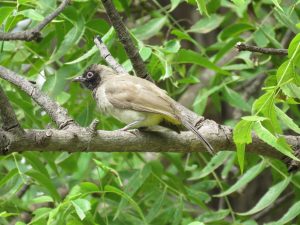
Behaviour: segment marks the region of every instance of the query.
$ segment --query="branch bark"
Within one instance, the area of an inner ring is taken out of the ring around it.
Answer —
[[[25,31],[17,32],[11,32],[7,33],[3,32],[0,32],[0,40],[4,41],[17,40],[21,40],[28,41],[37,40],[37,41],[41,39],[41,30],[48,24],[63,11],[65,7],[69,4],[70,0],[63,0],[62,2],[55,11],[54,11],[46,17],[45,17],[43,21],[36,26],[35,28],[29,29]]]
[[[127,73],[127,72],[113,57],[106,46],[103,42],[99,35],[98,36],[94,38],[94,42],[99,50],[101,56],[108,64],[108,65],[118,73]]]
[[[10,103],[1,86],[0,87],[0,116],[2,120],[3,124],[3,127],[2,127],[4,131],[9,131],[15,134],[20,135],[24,134],[24,131],[20,125],[18,121],[14,111]]]
[[[25,78],[2,66],[0,66],[0,77],[6,80],[15,85],[25,92],[38,104],[44,109],[56,124],[60,130],[61,129],[66,128],[70,126],[78,126],[71,117],[68,116],[67,110],[58,105],[58,104],[49,97],[43,93],[38,88],[28,81]]]
[[[127,29],[122,21],[122,20],[111,0],[101,0],[105,8],[107,15],[109,18],[113,26],[114,27],[119,39],[123,45],[137,75],[138,76],[146,79],[152,81],[152,79],[149,75],[147,71],[146,67],[140,55],[133,42]]]
[[[87,129],[82,128],[80,129],[56,130],[26,130],[26,134],[21,137],[5,131],[0,131],[0,147],[4,140],[1,137],[5,136],[9,141],[10,145],[8,149],[7,153],[18,152],[22,152],[27,150],[34,151],[58,151],[81,152],[170,152],[202,152],[207,151],[205,147],[191,132],[182,132],[178,134],[174,132],[141,132],[135,133],[119,131],[98,131],[92,139],[91,134]],[[208,123],[200,129],[201,134],[211,143],[216,151],[231,150],[236,149],[232,140],[232,129],[225,126],[221,126],[212,121],[208,121]],[[268,156],[281,159],[282,155],[277,151],[254,135],[253,136],[253,142],[246,147],[247,152]],[[300,144],[300,137],[294,136],[286,136],[288,143],[295,147]]]
[[[265,54],[276,55],[286,55],[288,54],[288,50],[286,49],[281,49],[267,48],[263,48],[255,46],[248,45],[244,43],[239,42],[236,44],[236,48],[240,51],[248,51],[261,53]]]

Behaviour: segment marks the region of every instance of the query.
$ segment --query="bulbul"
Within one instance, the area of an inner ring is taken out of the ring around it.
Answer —
[[[176,107],[177,102],[167,95],[165,91],[161,89],[151,82],[144,79],[126,74],[118,74],[113,70],[107,66],[93,64],[83,74],[83,75],[76,78],[73,81],[81,82],[84,86],[93,91],[93,96],[101,112],[112,116],[128,125],[121,129],[124,131],[131,129],[150,127],[158,125],[164,126],[172,129],[178,132],[178,127],[182,125],[195,134],[205,145],[212,155],[214,151],[212,146],[208,143],[198,131],[181,113]]]

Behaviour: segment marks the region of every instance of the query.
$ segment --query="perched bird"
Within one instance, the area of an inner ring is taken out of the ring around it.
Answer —
[[[165,91],[161,89],[151,82],[144,79],[126,74],[118,74],[113,70],[107,66],[93,64],[84,73],[83,75],[78,77],[73,80],[82,83],[84,86],[93,91],[93,95],[101,112],[112,116],[128,125],[121,129],[124,131],[131,129],[149,127],[159,125],[170,128],[178,132],[178,127],[182,125],[195,134],[205,145],[210,153],[214,152],[213,147],[206,141],[195,127],[177,110],[176,106],[177,102],[167,95]]]

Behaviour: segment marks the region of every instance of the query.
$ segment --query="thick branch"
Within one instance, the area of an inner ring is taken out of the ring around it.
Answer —
[[[91,133],[86,129],[79,129],[60,130],[27,130],[25,135],[22,137],[15,136],[8,132],[0,131],[0,146],[6,140],[1,137],[6,136],[10,143],[7,153],[16,152],[20,152],[28,150],[33,151],[58,151],[81,152],[87,151],[96,152],[194,152],[207,151],[204,145],[199,141],[195,135],[190,132],[182,132],[178,134],[174,132],[145,132],[135,133],[119,131],[98,131],[91,139]],[[216,151],[227,150],[234,150],[235,148],[232,138],[232,129],[224,126],[220,126],[212,121],[210,121],[200,129],[201,134],[211,143]],[[282,158],[281,154],[255,136],[253,136],[253,143],[247,146],[247,152],[278,158]],[[290,136],[286,136],[287,142],[293,146],[299,145],[300,141],[300,137]]]
[[[99,50],[101,56],[108,64],[108,65],[118,73],[122,74],[123,73],[127,73],[127,72],[114,58],[111,54],[106,46],[102,41],[100,37],[101,36],[98,36],[94,38],[94,42]]]
[[[106,12],[112,24],[115,29],[119,39],[123,45],[137,75],[138,76],[146,79],[152,81],[152,79],[148,74],[146,67],[142,59],[131,38],[129,33],[126,28],[121,18],[113,4],[111,0],[101,0],[106,10]]]
[[[49,97],[41,92],[38,88],[28,81],[23,77],[4,67],[0,66],[0,77],[6,80],[15,85],[25,92],[38,104],[43,108],[57,125],[60,129],[67,128],[65,127],[72,126],[76,126],[76,125],[72,118],[71,119],[67,113],[67,110],[58,105],[58,104]]]
[[[24,131],[20,125],[18,121],[14,111],[10,103],[1,86],[0,87],[0,116],[2,120],[3,124],[3,130],[12,132],[18,135],[20,135],[24,134]]]
[[[261,53],[265,54],[276,55],[286,55],[288,54],[288,50],[286,49],[281,49],[267,48],[263,48],[255,46],[248,45],[244,43],[239,42],[236,44],[236,48],[240,51],[248,51]]]
[[[50,14],[34,28],[19,32],[9,32],[11,33],[0,32],[0,40],[6,41],[13,40],[22,40],[26,41],[39,40],[41,37],[41,30],[48,24],[63,11],[70,1],[71,0],[63,0],[62,2],[57,9]]]

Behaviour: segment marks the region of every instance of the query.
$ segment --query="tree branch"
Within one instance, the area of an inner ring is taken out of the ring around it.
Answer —
[[[118,73],[122,74],[123,73],[127,73],[127,72],[115,59],[111,54],[106,46],[103,42],[99,35],[94,38],[94,42],[99,50],[101,56],[108,64],[108,65]]]
[[[202,152],[207,151],[205,146],[197,138],[192,132],[182,132],[178,134],[174,132],[143,132],[135,133],[120,131],[97,131],[92,139],[91,134],[87,129],[82,128],[80,129],[56,130],[26,130],[26,134],[21,137],[16,136],[8,132],[0,131],[0,146],[8,139],[10,144],[7,153],[18,152],[22,152],[27,150],[34,151],[58,151],[81,152],[87,151],[90,152]],[[212,121],[211,121],[200,129],[201,134],[211,143],[216,151],[230,150],[234,150],[235,146],[232,140],[232,129],[225,126],[220,126]],[[268,156],[280,159],[282,158],[282,154],[274,149],[253,134],[253,142],[246,147],[247,152]],[[300,138],[296,136],[286,136],[288,143],[294,146],[300,145]]]
[[[248,45],[244,43],[239,42],[236,44],[236,48],[240,51],[248,51],[261,53],[265,54],[276,55],[286,55],[288,54],[288,50],[286,49],[281,49],[267,48],[263,48],[255,46]]]
[[[119,39],[123,45],[137,75],[138,76],[146,79],[152,81],[152,79],[149,75],[146,69],[146,67],[142,59],[131,38],[121,18],[113,4],[111,0],[101,0],[106,10],[106,12],[112,24],[115,29]]]
[[[4,67],[0,66],[0,77],[6,80],[15,85],[25,92],[38,104],[43,108],[57,125],[59,129],[68,128],[66,127],[73,126],[78,126],[71,117],[68,116],[67,110],[58,105],[58,104],[49,97],[43,93],[38,88],[28,81],[23,77]]]
[[[29,29],[25,31],[17,32],[11,32],[7,33],[3,32],[0,32],[0,40],[6,41],[13,40],[22,40],[26,41],[39,40],[41,39],[41,30],[48,24],[63,11],[65,7],[69,4],[70,0],[63,0],[62,2],[55,11],[54,11],[46,17],[45,17],[43,21],[36,26],[35,28]]]
[[[2,127],[4,131],[9,131],[15,134],[20,135],[24,134],[24,131],[20,125],[18,121],[14,111],[10,103],[1,86],[0,87],[0,118],[1,118],[3,123],[3,127]]]

